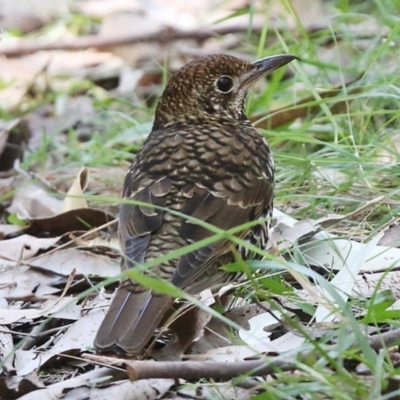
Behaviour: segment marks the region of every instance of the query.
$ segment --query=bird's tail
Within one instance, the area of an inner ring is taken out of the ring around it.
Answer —
[[[120,286],[117,290],[107,314],[99,329],[94,342],[94,347],[99,351],[110,351],[123,352],[132,355],[140,354],[143,349],[149,341],[155,330],[159,325],[168,309],[172,306],[173,300],[168,296],[156,294],[150,290],[136,291],[129,290]]]

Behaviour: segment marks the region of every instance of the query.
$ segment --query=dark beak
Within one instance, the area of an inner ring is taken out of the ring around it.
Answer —
[[[241,77],[242,84],[241,86],[249,87],[252,84],[262,76],[275,70],[285,65],[294,60],[298,60],[301,61],[299,57],[292,55],[277,55],[273,56],[270,56],[253,62],[250,64],[254,67],[247,73]]]

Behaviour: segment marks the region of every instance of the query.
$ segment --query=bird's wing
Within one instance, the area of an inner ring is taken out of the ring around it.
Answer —
[[[108,312],[99,329],[94,342],[95,347],[100,351],[110,350],[121,351],[131,354],[138,354],[146,344],[174,300],[168,297],[156,294],[126,278],[126,280],[122,281],[116,292]],[[149,185],[144,187],[141,181],[134,181],[128,173],[124,195],[134,201],[146,203],[150,206],[135,204],[122,204],[120,212],[120,218],[119,235],[125,260],[122,264],[124,269],[133,267],[138,264],[144,263],[151,235],[155,231],[162,226],[163,211],[151,206],[154,205],[163,207],[166,203],[166,196],[172,187],[169,179],[164,177],[153,180]]]
[[[221,184],[217,189],[210,190],[194,185],[186,190],[193,195],[187,201],[182,211],[183,213],[213,225],[223,230],[227,230],[258,218],[263,215],[268,206],[272,207],[273,193],[273,180],[262,178],[255,178],[240,190],[231,190]],[[172,279],[172,283],[181,288],[190,288],[209,266],[222,255],[231,252],[234,246],[229,244],[229,240],[221,240],[184,255],[179,259],[178,264]],[[210,237],[214,233],[191,221],[182,221],[180,233],[189,244]],[[248,229],[236,235],[244,238],[248,233]]]
[[[126,268],[132,267],[136,264],[140,264],[144,263],[147,247],[152,233],[161,227],[163,219],[163,211],[152,206],[166,207],[166,197],[171,189],[171,180],[167,177],[162,177],[154,180],[149,185],[144,187],[138,182],[132,182],[128,174],[126,181],[124,197],[134,201],[145,203],[148,205],[141,205],[125,203],[121,205],[120,214],[119,235],[123,253],[126,259]]]

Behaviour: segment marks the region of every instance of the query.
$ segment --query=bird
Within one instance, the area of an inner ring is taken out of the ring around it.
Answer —
[[[264,248],[268,239],[268,217],[272,214],[274,194],[275,170],[272,153],[266,139],[246,117],[245,104],[250,87],[263,76],[299,58],[293,55],[273,55],[251,62],[227,54],[216,54],[193,60],[185,65],[169,79],[156,108],[152,130],[137,153],[124,181],[123,199],[147,203],[149,207],[126,202],[120,206],[118,234],[123,256],[122,269],[127,270],[214,235],[210,230],[167,210],[177,211],[205,222],[223,230],[228,230],[248,222],[263,219],[260,224],[241,230],[236,236]],[[122,278],[94,341],[94,347],[97,352],[110,352],[140,356],[176,299],[147,288],[129,278]],[[160,263],[147,272],[169,282],[193,296],[202,291],[228,282],[230,273],[220,268],[233,261],[238,251],[247,256],[245,249],[240,249],[228,239],[221,239],[174,259]]]

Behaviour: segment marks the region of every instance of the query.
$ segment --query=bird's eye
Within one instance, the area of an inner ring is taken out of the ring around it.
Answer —
[[[227,76],[220,76],[222,77],[218,78],[216,83],[218,90],[224,93],[226,93],[230,92],[233,87],[233,79]]]

